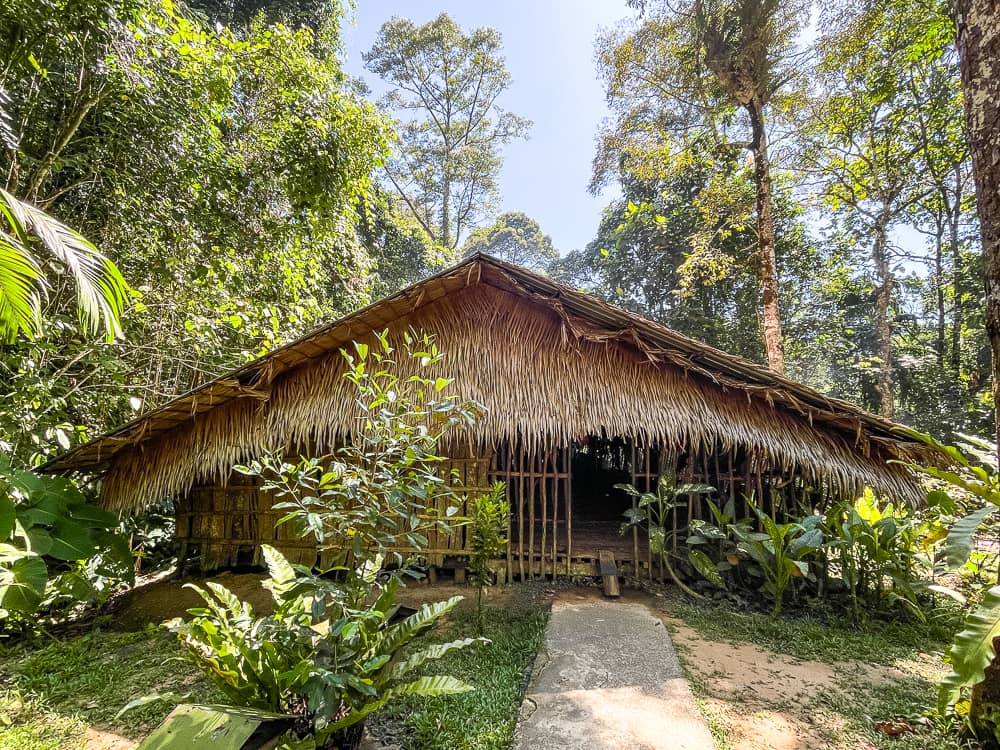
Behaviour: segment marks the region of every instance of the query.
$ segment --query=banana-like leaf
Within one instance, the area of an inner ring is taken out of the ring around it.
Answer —
[[[945,714],[949,706],[953,705],[963,687],[970,687],[982,682],[985,677],[985,670],[995,658],[994,639],[1000,635],[1000,586],[994,586],[986,594],[979,608],[967,619],[964,629],[956,635],[955,639],[948,652],[953,670],[942,682],[939,687],[939,708]]]
[[[926,586],[926,590],[933,592],[949,597],[958,603],[964,606],[967,602],[967,598],[960,592],[952,588],[938,584],[930,584]]]
[[[960,444],[963,451],[970,454],[979,462],[986,466],[991,467],[995,473],[998,470],[997,457],[997,448],[996,444],[977,436],[961,433],[955,434],[960,440]]]
[[[386,680],[391,682],[401,679],[427,662],[439,659],[451,651],[463,649],[476,644],[486,644],[490,643],[489,639],[483,638],[466,638],[441,644],[436,644],[424,649],[393,665],[387,672]]]
[[[453,609],[465,597],[455,596],[446,601],[421,605],[417,612],[398,623],[387,628],[385,635],[379,649],[383,653],[391,654],[425,630],[430,627],[442,616]]]
[[[945,547],[947,563],[951,568],[959,568],[967,562],[972,552],[976,533],[981,524],[999,509],[996,505],[988,504],[955,522],[948,533]]]
[[[718,588],[726,589],[725,584],[714,562],[703,551],[696,549],[691,549],[688,554],[688,559],[692,566],[707,580]]]

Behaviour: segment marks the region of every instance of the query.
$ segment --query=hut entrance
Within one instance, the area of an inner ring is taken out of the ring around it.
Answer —
[[[619,484],[634,484],[643,492],[647,486],[647,467],[658,458],[647,450],[637,450],[632,440],[621,437],[608,438],[596,435],[587,435],[574,442],[572,465],[572,520],[574,552],[580,556],[597,558],[601,550],[612,551],[618,561],[634,559],[635,547],[632,532],[621,533],[626,512],[633,507],[633,497],[615,486]]]

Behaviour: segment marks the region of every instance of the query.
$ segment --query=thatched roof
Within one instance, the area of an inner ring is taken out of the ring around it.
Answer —
[[[890,459],[932,462],[937,458],[903,427],[642,318],[526,270],[481,254],[322,328],[187,393],[48,463],[45,471],[103,474],[102,496],[107,507],[134,510],[165,496],[185,492],[196,482],[227,479],[232,466],[262,452],[292,445],[330,445],[354,425],[354,397],[344,379],[339,348],[386,328],[398,334],[411,327],[433,333],[446,357],[443,367],[458,380],[459,393],[487,407],[471,437],[486,442],[517,436],[564,445],[575,436],[604,430],[611,435],[634,435],[671,444],[741,446],[773,463],[796,470],[847,493],[867,485],[901,498],[914,499],[920,494],[915,477]]]

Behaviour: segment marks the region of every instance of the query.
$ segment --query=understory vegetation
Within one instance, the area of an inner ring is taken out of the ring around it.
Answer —
[[[119,715],[120,710],[136,696],[153,690],[186,695],[189,702],[210,704],[225,701],[225,696],[185,659],[176,639],[164,629],[153,624],[134,632],[116,632],[98,628],[87,634],[55,642],[22,644],[0,655],[0,750],[67,750],[84,746],[89,731],[105,731],[135,740],[143,739],[173,707],[155,702]],[[505,607],[488,606],[485,633],[494,645],[480,650],[452,653],[433,666],[424,666],[422,674],[452,674],[477,687],[474,693],[438,698],[407,697],[376,718],[370,732],[410,750],[421,748],[500,750],[508,748],[527,677],[547,620],[547,610],[530,598],[512,595]],[[412,645],[410,651],[433,644],[474,636],[478,625],[475,605],[465,601],[442,623],[442,627]]]
[[[1000,629],[1000,585],[996,585],[1000,556],[990,540],[996,539],[995,517],[1000,507],[1000,482],[994,445],[967,436],[960,450],[914,432],[916,437],[950,457],[950,467],[911,466],[929,478],[926,503],[918,509],[880,499],[869,489],[853,502],[839,502],[829,507],[787,506],[776,496],[769,503],[749,497],[712,500],[715,490],[707,485],[679,483],[673,471],[662,474],[651,492],[641,492],[630,484],[617,486],[635,498],[635,507],[627,512],[622,531],[642,527],[652,553],[659,557],[673,582],[693,601],[722,600],[748,613],[769,607],[771,628],[741,626],[745,637],[767,640],[767,632],[782,632],[781,615],[791,609],[807,620],[820,616],[830,631],[818,630],[807,647],[822,649],[838,629],[878,627],[880,639],[904,622],[948,642],[943,658],[949,669],[928,683],[936,685],[935,701],[924,700],[926,712],[944,726],[956,727],[988,744],[1000,741],[1000,730],[988,685]],[[680,529],[668,524],[669,515],[679,507],[688,509],[690,497],[704,497],[711,519],[691,518]],[[782,635],[771,642],[785,653],[796,654],[801,645],[781,644]],[[889,655],[899,643],[898,639],[879,647]]]
[[[511,747],[518,711],[526,688],[530,670],[542,642],[548,615],[544,607],[528,603],[515,591],[501,591],[506,602],[502,605],[487,605],[481,616],[471,601],[462,603],[434,636],[444,641],[484,635],[492,644],[487,648],[454,652],[426,668],[426,673],[451,674],[476,686],[474,691],[452,696],[425,699],[408,698],[393,704],[375,717],[370,728],[373,735],[387,744],[396,743],[404,750],[506,750]]]

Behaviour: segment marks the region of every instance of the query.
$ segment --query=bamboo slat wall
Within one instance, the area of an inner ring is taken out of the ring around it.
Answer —
[[[506,551],[494,568],[507,580],[593,574],[601,549],[611,549],[624,572],[639,577],[664,578],[662,560],[651,552],[644,533],[635,528],[620,535],[621,517],[596,529],[573,528],[583,509],[574,507],[573,455],[588,450],[581,444],[554,446],[544,441],[504,441],[494,447],[447,460],[441,468],[458,493],[472,502],[496,481],[504,481],[511,510]],[[642,491],[655,491],[660,472],[673,467],[680,482],[707,484],[717,489],[712,498],[721,506],[732,499],[737,517],[752,515],[746,497],[777,518],[825,505],[836,497],[829,487],[810,484],[793,466],[783,469],[741,449],[726,450],[721,444],[685,449],[642,440],[618,438],[613,449],[629,482]],[[338,561],[334,550],[320,553],[311,537],[299,538],[292,524],[274,526],[284,512],[272,510],[273,496],[246,477],[235,474],[227,486],[195,486],[178,504],[176,537],[184,553],[197,552],[201,570],[260,565],[259,545],[266,542],[282,551],[293,563],[328,567]],[[431,531],[423,556],[428,566],[462,569],[468,557],[468,528],[458,525],[449,532]],[[685,529],[692,519],[710,518],[704,496],[692,494],[669,513],[670,526],[676,531]],[[636,509],[636,501],[618,491],[609,501],[622,503],[613,513],[622,513],[629,504]],[[591,449],[611,445],[612,441],[591,435]],[[443,518],[447,509],[441,506],[432,511]],[[459,515],[467,515],[468,505],[459,509]],[[672,535],[670,544],[677,545],[677,535]],[[589,489],[580,487],[577,495]]]

